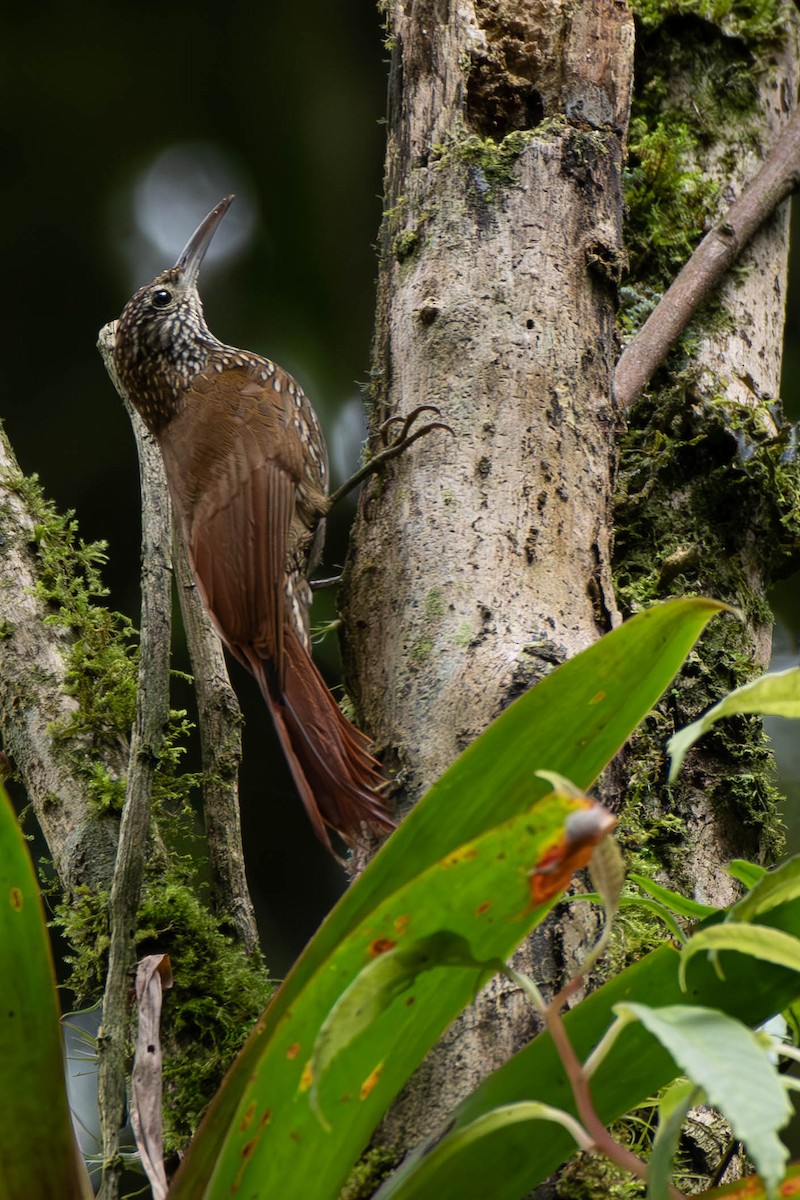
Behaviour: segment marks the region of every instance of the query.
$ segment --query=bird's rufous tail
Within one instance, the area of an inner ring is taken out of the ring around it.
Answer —
[[[395,826],[379,790],[385,782],[380,766],[368,751],[368,739],[346,719],[296,633],[287,627],[284,642],[284,681],[279,687],[272,666],[268,661],[249,662],[268,705],[295,782],[315,832],[324,845],[333,852],[328,831],[333,829],[351,848],[363,843],[365,825],[375,832],[390,832]]]

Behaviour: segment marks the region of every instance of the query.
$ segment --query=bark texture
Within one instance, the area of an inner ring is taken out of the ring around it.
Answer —
[[[611,582],[612,501],[623,423],[613,401],[616,290],[625,265],[621,179],[633,69],[634,29],[629,9],[613,0],[535,4],[505,0],[395,0],[387,14],[392,53],[385,188],[372,385],[373,428],[422,404],[435,405],[455,433],[425,437],[363,489],[345,583],[347,683],[394,778],[401,814],[513,698],[620,620]],[[722,395],[732,406],[776,395],[785,282],[785,216],[779,213],[747,251],[746,270],[722,290],[726,319],[696,338],[691,387],[682,399],[689,417]],[[384,1145],[405,1149],[440,1125],[456,1102],[535,1032],[526,1004],[508,982],[494,981],[451,1029],[405,1090],[380,1133]],[[747,620],[736,665],[721,647],[713,671],[694,671],[707,686],[683,692],[684,709],[709,703],[708,679],[723,690],[740,681],[741,663],[764,664],[768,641],[764,564],[755,520],[731,510],[738,541],[710,540],[714,555],[736,564],[731,578],[683,574],[681,537],[669,538],[669,520],[704,499],[701,491],[682,492],[661,502],[661,541],[649,540],[635,571],[662,573],[663,593],[708,592],[745,605]],[[683,864],[706,899],[728,900],[720,865],[729,854],[758,850],[758,833],[730,803],[717,803],[732,773],[726,754],[698,761],[679,810],[687,841],[672,831]],[[713,129],[693,167],[720,171],[719,213],[735,198],[784,123],[794,91],[794,45],[783,53],[752,66],[759,93],[746,130]],[[539,932],[521,956],[545,991],[555,987],[589,935],[587,914],[575,912]],[[631,790],[656,822],[670,817],[670,797],[662,786],[664,724],[632,787],[618,768],[608,776],[604,798],[622,809]],[[710,506],[690,555],[703,560],[705,534],[720,517]],[[676,71],[664,94],[692,85]],[[699,483],[708,476],[708,458],[695,463]],[[736,436],[727,428],[724,437],[728,459]]]
[[[54,729],[72,729],[79,707],[68,684],[77,635],[58,616],[58,602],[46,599],[42,566],[52,535],[43,516],[25,492],[25,482],[5,434],[0,429],[0,624],[3,666],[0,675],[0,731],[3,748],[21,782],[46,839],[61,884],[68,893],[81,884],[96,886],[109,882],[116,851],[118,818],[91,813],[86,802],[86,780],[79,763],[98,752],[90,736],[78,732],[67,737],[56,734]],[[104,746],[104,764],[112,778],[123,779],[127,766],[127,745],[120,739],[117,744]]]
[[[772,616],[767,599],[769,584],[784,571],[798,533],[792,497],[796,492],[796,469],[785,455],[779,399],[788,245],[788,204],[782,204],[760,229],[689,332],[681,348],[654,379],[632,413],[622,448],[616,515],[616,566],[622,609],[685,593],[713,595],[738,607],[744,620],[712,628],[693,662],[660,707],[659,733],[655,722],[635,738],[615,805],[634,840],[650,831],[664,881],[699,900],[726,905],[739,893],[723,865],[739,855],[769,862],[779,840],[767,753],[758,724],[741,722],[696,746],[675,788],[666,789],[663,742],[671,731],[694,719],[726,691],[767,668],[771,650]],[[691,114],[735,92],[734,80],[745,81],[750,102],[722,118],[719,112],[704,112],[704,126],[682,165],[685,180],[693,172],[712,193],[705,221],[717,222],[741,195],[791,121],[798,81],[797,18],[791,5],[774,6],[783,23],[769,49],[745,46],[736,28],[707,29],[693,18],[642,35],[635,110],[654,129],[659,121],[691,129]],[[653,277],[645,262],[634,285],[645,295]],[[664,81],[658,105],[647,100],[655,73]]]
[[[449,4],[397,3],[389,15],[393,52],[373,383],[375,423],[425,404],[436,406],[455,433],[425,437],[362,493],[347,581],[348,680],[387,764],[396,770],[400,811],[409,806],[509,702],[564,659],[587,646],[618,620],[610,576],[611,502],[619,424],[612,397],[615,296],[623,260],[621,174],[631,81],[634,30],[628,8],[613,0],[541,5],[455,1]],[[533,1021],[525,999],[505,981],[494,981],[453,1028],[405,1091],[382,1133],[386,1144],[407,1146],[439,1123],[466,1092],[533,1034]],[[546,987],[557,985],[569,945],[587,937],[585,914],[539,938],[522,961]]]
[[[374,375],[375,420],[407,412],[422,403],[436,406],[455,432],[425,438],[362,495],[347,589],[347,619],[355,650],[348,657],[349,682],[388,764],[401,772],[403,801],[414,800],[513,697],[610,627],[616,618],[609,571],[609,518],[616,426],[610,383],[614,362],[614,291],[622,256],[620,172],[630,89],[633,30],[627,8],[610,0],[581,5],[454,2],[450,4],[396,4],[389,20],[394,42]]]

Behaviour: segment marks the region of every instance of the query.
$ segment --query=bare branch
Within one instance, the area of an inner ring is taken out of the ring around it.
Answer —
[[[110,945],[99,1045],[99,1104],[103,1141],[103,1180],[100,1193],[102,1200],[116,1200],[119,1182],[118,1163],[119,1135],[125,1112],[125,1066],[129,1013],[129,972],[134,959],[134,933],[141,892],[150,823],[153,778],[169,716],[169,663],[171,628],[170,506],[159,448],[118,386],[130,415],[139,454],[142,501],[142,600],[139,681],[136,716],[131,742],[126,792],[109,907]],[[113,325],[101,330],[99,346],[111,378],[118,385],[111,355]]]
[[[230,681],[221,644],[204,609],[193,578],[182,539],[175,527],[173,533],[173,561],[196,690],[203,769],[203,808],[215,909],[231,919],[238,937],[249,955],[258,950],[258,933],[245,873],[238,794],[238,772],[241,759],[241,711]]]
[[[619,405],[625,410],[635,401],[693,316],[747,244],[780,203],[796,190],[800,181],[800,107],[794,112],[784,132],[758,174],[722,218],[706,236],[666,292],[641,329],[623,352],[616,369],[614,384]]]

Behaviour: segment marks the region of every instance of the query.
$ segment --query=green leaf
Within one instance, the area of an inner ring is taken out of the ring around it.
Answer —
[[[717,907],[695,901],[660,885],[651,879],[632,872],[628,876],[629,881],[636,883],[645,892],[673,912],[694,920],[703,919],[720,911]]]
[[[527,811],[534,800],[548,792],[548,784],[533,773],[539,769],[567,775],[579,787],[586,790],[663,692],[709,619],[725,607],[703,598],[673,601],[640,614],[550,674],[506,710],[427,793],[332,912],[275,997],[227,1077],[187,1155],[171,1190],[172,1200],[215,1200],[234,1182],[217,1163],[231,1164],[227,1146],[234,1144],[244,1153],[238,1131],[248,1112],[242,1100],[253,1079],[271,1071],[279,1043],[301,1000],[320,1028],[332,1006],[364,964],[339,978],[335,993],[323,985],[325,965],[341,944],[396,892],[451,853],[488,830]],[[369,1120],[354,1121],[336,1139],[323,1135],[314,1119],[314,1151],[304,1159],[313,1164],[294,1190],[306,1200],[330,1198],[369,1138]],[[453,1017],[466,994],[462,982],[447,984],[440,980],[418,1030],[412,1021],[413,1041],[405,1038],[405,1076],[414,1069],[432,1028]],[[266,1150],[263,1181],[252,1195],[265,1195],[277,1188],[289,1200],[288,1177],[270,1165]],[[259,1141],[268,1149],[274,1136],[269,1112],[259,1114],[270,1134]],[[381,1105],[368,1108],[373,1123]],[[239,1158],[236,1171],[246,1169],[246,1160]],[[389,1096],[384,1080],[381,1102]],[[281,1105],[292,1101],[281,1094]]]
[[[740,882],[747,888],[751,888],[767,873],[767,869],[759,865],[743,859],[732,859],[727,868],[729,874]]]
[[[93,1193],[77,1149],[66,1096],[61,1033],[53,967],[37,881],[18,823],[4,790],[0,787],[0,1120],[0,1196],[5,1200],[91,1200]]]
[[[778,867],[764,874],[756,880],[748,894],[732,906],[726,919],[730,921],[747,922],[777,906],[800,896],[800,856],[793,856]]]
[[[422,974],[437,967],[456,967],[471,968],[475,974],[475,992],[494,974],[504,969],[504,960],[496,958],[483,962],[475,960],[466,937],[444,929],[423,937],[407,939],[399,944],[376,950],[377,956],[363,968],[336,1002],[317,1035],[310,1064],[312,1102],[321,1114],[317,1104],[318,1081],[324,1076],[337,1056],[348,1048],[359,1035],[367,1031],[399,996],[410,993],[410,989]]]
[[[670,1184],[683,1126],[689,1111],[698,1101],[700,1090],[690,1080],[681,1080],[672,1086],[659,1105],[659,1117],[656,1135],[648,1164],[648,1183],[647,1200],[670,1200]]]
[[[800,972],[800,938],[775,929],[766,929],[760,924],[726,922],[700,931],[690,938],[682,951],[681,970],[681,981],[685,981],[688,961],[695,955],[704,951],[716,953],[722,950],[734,951]]]
[[[215,1188],[247,1187],[247,1195],[271,1194],[280,1182],[281,1198],[335,1195],[353,1159],[352,1144],[365,1143],[388,1103],[455,1014],[469,1003],[494,967],[500,969],[511,952],[546,913],[575,868],[585,862],[595,841],[614,825],[614,818],[593,801],[550,794],[528,810],[451,852],[378,905],[359,926],[338,943],[321,967],[314,986],[297,997],[246,1085],[234,1126],[225,1142],[216,1169]]]
[[[736,1137],[745,1144],[771,1195],[775,1195],[788,1159],[788,1151],[776,1134],[790,1119],[792,1110],[783,1081],[756,1036],[740,1022],[719,1011],[682,1005],[655,1008],[635,1003],[622,1003],[615,1010],[619,1016],[632,1016],[641,1021],[651,1034],[659,1040],[685,1074],[703,1089],[710,1104],[720,1110],[729,1122]]]
[[[671,783],[677,777],[686,754],[692,745],[711,728],[714,723],[723,717],[740,714],[775,715],[792,718],[800,717],[800,668],[793,668],[785,671],[767,674],[736,689],[706,712],[703,717],[678,732],[669,740],[667,750],[672,760],[669,777]]]
[[[464,1163],[449,1148],[460,1131],[494,1109],[521,1102],[535,1100],[576,1115],[574,1102],[550,1036],[543,1033],[482,1083],[457,1109],[448,1130],[408,1157],[380,1191],[381,1200],[515,1200],[529,1193],[574,1152],[574,1140],[555,1128],[544,1138],[531,1138],[528,1129],[486,1129],[483,1137]],[[789,1006],[800,993],[800,978],[795,972],[764,962],[755,973],[748,957],[734,954],[726,965],[727,981],[721,981],[705,956],[694,960],[688,994],[682,991],[679,981],[680,953],[665,944],[619,974],[567,1013],[563,1021],[578,1057],[584,1062],[612,1023],[615,1005],[633,1000],[655,1006],[680,1003],[717,1008],[755,1027]],[[641,1104],[677,1077],[673,1058],[637,1021],[626,1026],[612,1049],[592,1074],[591,1091],[597,1113],[607,1125]],[[766,932],[776,925],[788,932],[800,934],[800,904],[795,902],[770,912],[761,929]],[[424,1160],[424,1187],[417,1181]]]

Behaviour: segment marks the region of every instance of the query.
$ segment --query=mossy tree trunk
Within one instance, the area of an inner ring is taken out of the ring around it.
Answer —
[[[649,4],[637,21],[619,0],[534,5],[508,0],[395,1],[386,7],[392,59],[373,376],[372,428],[421,404],[437,406],[454,435],[430,434],[363,489],[344,593],[348,685],[395,779],[402,814],[513,697],[642,605],[679,593],[709,593],[743,609],[745,622],[707,639],[666,706],[604,782],[604,798],[619,810],[623,842],[639,866],[714,901],[731,898],[722,865],[733,853],[757,857],[773,851],[775,819],[760,731],[752,725],[694,757],[678,790],[666,789],[663,745],[672,727],[766,664],[769,648],[768,575],[785,555],[789,484],[768,405],[777,397],[787,241],[786,212],[779,212],[626,425],[612,398],[620,294],[626,334],[633,331],[709,222],[734,198],[785,119],[794,100],[795,44],[791,5],[779,4],[757,24],[712,25],[700,3]],[[531,1035],[531,1014],[508,983],[494,983],[450,1032],[401,1097],[381,1136],[386,1146],[405,1148],[436,1128],[460,1097]],[[546,991],[556,986],[588,933],[584,917],[561,914],[522,956]],[[632,204],[628,247],[623,239],[624,183]]]

